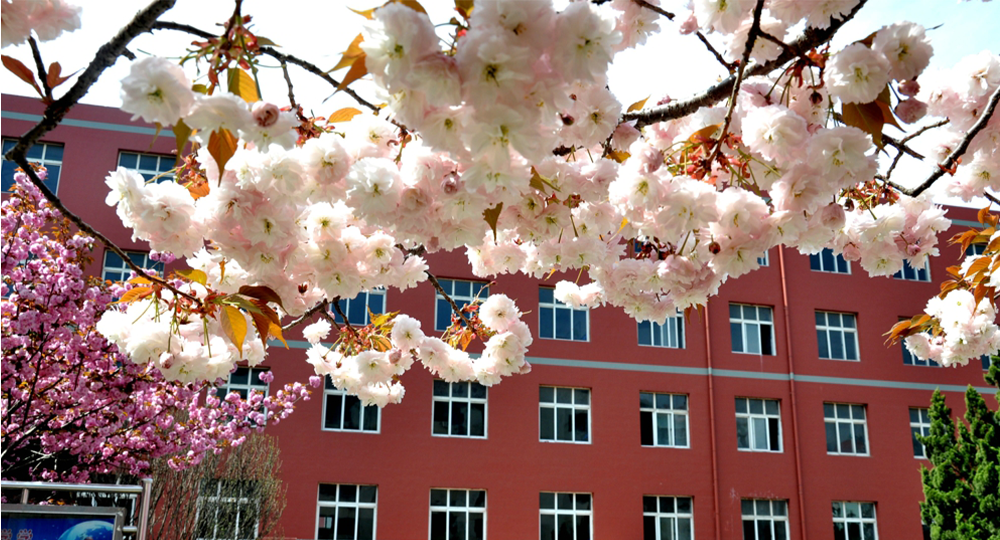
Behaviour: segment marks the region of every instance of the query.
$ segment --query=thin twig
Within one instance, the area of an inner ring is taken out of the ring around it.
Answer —
[[[983,196],[992,202],[992,203],[1000,205],[1000,201],[997,197],[990,193],[986,191],[984,191]]]
[[[938,122],[925,126],[913,133],[908,135],[900,140],[899,143],[905,146],[905,144],[926,132],[932,129],[943,126],[949,123],[949,119],[945,119]],[[888,180],[904,153],[901,149],[894,158],[883,179]],[[923,159],[922,155],[919,159]]]
[[[339,330],[339,325],[334,318],[330,316],[328,311],[329,305],[329,300],[324,300],[310,309],[301,316],[282,327],[282,331],[286,331],[294,327],[311,318],[315,314],[319,313],[323,317],[327,319],[335,325]]]
[[[804,59],[811,63],[812,61],[793,48],[782,40],[771,34],[761,29],[758,36],[774,43],[784,50],[787,53]]]
[[[638,111],[624,113],[619,122],[635,120],[637,129],[653,123],[680,118],[696,111],[702,107],[714,104],[731,94],[731,90],[736,80],[736,75],[731,75],[724,80],[712,86],[702,93],[692,98]],[[811,27],[806,29],[801,36],[788,45],[793,50],[807,51],[830,40],[837,32],[863,8],[868,0],[860,0],[850,12],[842,19],[834,19],[827,28],[821,29]],[[797,57],[792,51],[784,50],[776,59],[760,64],[756,63],[746,69],[745,76],[750,77],[769,73]]]
[[[282,69],[283,75],[287,85],[288,91],[288,96],[290,101],[291,111],[297,111],[298,109],[293,90],[293,85],[290,78],[287,67],[287,64],[283,59],[280,63]]]
[[[443,288],[435,276],[429,271],[424,272],[428,276],[429,280],[439,294],[441,294],[451,307],[454,313],[456,313],[465,324],[467,328],[473,329],[472,324],[462,311],[457,304],[448,294]],[[480,335],[478,329],[475,330],[477,334],[484,343],[488,340],[484,336]]]
[[[33,36],[29,36],[28,40],[36,66],[41,84],[44,91],[44,95],[48,100],[52,100],[52,90],[48,83],[48,78],[45,66],[37,43]]]
[[[968,131],[959,144],[943,163],[938,164],[937,168],[925,181],[915,188],[911,189],[900,189],[904,194],[915,197],[925,191],[947,172],[951,171],[968,148],[975,136],[985,128],[995,111],[1000,100],[1000,85],[991,96],[983,113],[976,122]]]
[[[329,303],[343,320],[346,327],[354,337],[355,339],[359,339],[359,336],[357,332],[350,323],[348,318],[341,308],[339,304],[339,297],[333,300],[335,301]],[[338,325],[338,332],[340,329]]]
[[[700,31],[696,31],[695,35],[715,57],[720,64],[721,64],[731,73],[734,67],[732,63],[726,61],[723,57]],[[675,19],[675,14],[665,10],[658,6],[652,4],[645,0],[634,0],[632,1],[640,6],[655,12],[663,16],[672,21]]]
[[[751,27],[749,30],[742,57],[740,62],[730,98],[730,105],[725,118],[720,136],[711,154],[707,160],[707,167],[710,167],[721,150],[731,123],[735,108],[737,104],[739,91],[741,86],[746,65],[749,61],[750,55],[755,45],[760,29],[760,21],[763,8],[764,0],[757,0],[753,13],[753,19]]]
[[[633,0],[633,2],[645,8],[655,12],[663,16],[672,21],[675,17],[674,13],[667,11],[658,6],[654,5],[650,3],[645,0]]]

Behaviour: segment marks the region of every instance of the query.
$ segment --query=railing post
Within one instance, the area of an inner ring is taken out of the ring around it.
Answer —
[[[141,483],[142,489],[140,507],[140,513],[138,521],[138,531],[137,540],[146,540],[148,532],[150,504],[152,484],[153,480],[150,478],[142,478]]]

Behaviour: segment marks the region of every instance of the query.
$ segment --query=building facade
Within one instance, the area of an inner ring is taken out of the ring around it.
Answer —
[[[473,383],[445,384],[417,366],[404,376],[406,394],[402,404],[368,409],[328,385],[297,406],[293,416],[266,429],[279,438],[288,503],[281,521],[288,538],[473,539],[826,539],[922,538],[920,465],[929,465],[912,432],[927,432],[929,399],[935,387],[945,391],[956,416],[964,413],[962,394],[969,383],[990,394],[982,378],[987,359],[954,370],[921,363],[897,345],[886,345],[884,333],[901,318],[918,314],[961,253],[945,241],[953,232],[974,225],[975,211],[952,207],[953,229],[942,236],[941,255],[922,269],[907,268],[894,278],[871,278],[858,266],[825,252],[811,257],[782,247],[771,249],[760,269],[726,284],[703,310],[659,325],[638,324],[616,308],[575,310],[552,299],[555,281],[502,275],[489,285],[473,276],[462,253],[433,254],[430,266],[458,301],[502,292],[516,299],[535,338],[528,354],[533,370],[489,388]],[[28,155],[49,167],[51,185],[68,206],[147,266],[147,246],[134,242],[105,201],[107,172],[120,165],[139,169],[148,179],[173,167],[173,138],[114,109],[80,105]],[[406,311],[430,330],[451,316],[429,283],[407,291],[370,291],[342,303],[350,321],[364,324],[367,311]],[[239,369],[228,381],[234,391],[268,390],[258,374],[273,370],[274,385],[307,380],[313,368],[304,361],[306,341],[290,334],[288,351],[273,343],[264,366]],[[35,99],[3,96],[3,150],[41,118],[42,105]],[[98,245],[90,272],[115,280],[128,273],[122,261]],[[13,163],[3,162],[4,192],[13,174]]]

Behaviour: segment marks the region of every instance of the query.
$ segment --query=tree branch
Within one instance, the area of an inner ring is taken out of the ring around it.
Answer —
[[[696,30],[695,34],[698,39],[702,42],[709,52],[713,54],[719,63],[721,64],[731,73],[734,67],[732,63],[727,62],[724,58],[707,39],[702,32]],[[633,0],[633,2],[645,8],[655,12],[663,16],[672,21],[674,20],[675,14],[665,10],[644,0]]]
[[[730,98],[729,108],[727,112],[719,138],[711,154],[707,160],[707,167],[710,168],[712,163],[718,155],[722,147],[732,120],[733,115],[737,102],[738,93],[742,83],[745,67],[749,60],[750,55],[755,45],[760,29],[760,22],[764,0],[757,0],[753,13],[753,19],[751,27],[749,30],[742,57],[738,69]]]
[[[283,74],[288,90],[288,96],[290,101],[291,111],[298,111],[298,107],[295,98],[293,89],[293,85],[290,78],[287,67],[287,63],[285,61],[281,61],[280,63]]]
[[[339,325],[334,318],[329,315],[328,310],[330,304],[328,300],[324,300],[310,309],[301,316],[293,321],[282,327],[282,331],[286,331],[296,326],[309,319],[313,315],[318,313],[332,323],[339,331]]]
[[[353,335],[355,339],[360,338],[357,332],[350,323],[347,316],[339,306],[339,297],[333,301],[334,302],[329,303],[343,320],[345,325],[349,332]],[[337,325],[338,331],[340,331],[339,325]],[[333,324],[336,324],[335,320]]]
[[[1000,100],[1000,86],[993,92],[983,113],[962,139],[960,143],[942,163],[938,164],[937,169],[917,187],[912,189],[898,189],[904,194],[915,197],[927,190],[933,183],[943,176],[945,172],[949,172],[954,168],[977,134],[985,128],[995,111]]]
[[[635,121],[637,129],[653,123],[680,118],[696,111],[701,107],[711,105],[731,94],[732,87],[736,84],[736,75],[731,75],[724,80],[714,85],[701,94],[689,99],[639,111],[629,112],[622,115],[620,122]],[[750,77],[768,73],[797,57],[795,50],[806,51],[830,40],[846,22],[852,19],[866,3],[868,0],[862,0],[842,19],[834,19],[826,29],[807,28],[801,36],[788,45],[793,50],[785,50],[774,60],[761,64],[756,63],[746,69],[745,76]]]
[[[28,40],[39,77],[44,93],[44,97],[50,100],[52,99],[52,90],[48,83],[48,78],[45,66],[41,56],[39,48],[37,43],[33,36],[29,36]]]
[[[462,310],[443,288],[435,276],[429,271],[424,272],[428,276],[429,280],[439,294],[441,294],[451,307],[454,313],[463,321],[467,328],[473,329],[474,328],[471,323]],[[488,340],[484,336],[480,335],[478,329],[475,330],[477,335],[484,343]]]

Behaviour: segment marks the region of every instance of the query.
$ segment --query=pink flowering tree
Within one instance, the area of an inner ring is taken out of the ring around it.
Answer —
[[[947,194],[991,199],[1000,185],[1000,60],[992,51],[970,56],[936,78],[924,75],[934,49],[923,27],[905,21],[877,29],[867,38],[834,50],[829,41],[864,8],[867,0],[692,0],[689,12],[671,12],[657,0],[574,1],[560,11],[545,1],[456,0],[450,21],[433,21],[418,1],[400,0],[361,13],[363,29],[335,66],[316,66],[254,34],[240,0],[219,34],[185,23],[160,20],[173,1],[155,0],[109,42],[59,99],[45,83],[38,91],[49,104],[45,118],[9,152],[49,201],[59,204],[30,169],[24,151],[49,130],[140,32],[185,32],[198,38],[179,63],[153,55],[134,60],[121,84],[122,110],[173,131],[183,152],[173,182],[149,183],[123,167],[107,174],[108,200],[126,226],[155,250],[184,258],[192,270],[174,282],[142,273],[120,308],[104,313],[96,328],[137,364],[152,366],[168,379],[188,382],[219,377],[243,357],[258,361],[270,338],[306,321],[307,361],[337,386],[380,406],[403,398],[400,376],[417,361],[444,380],[476,380],[487,385],[531,368],[524,358],[533,338],[514,299],[494,294],[479,306],[455,310],[454,323],[442,337],[425,335],[418,321],[404,314],[386,314],[364,328],[338,327],[333,346],[320,343],[333,331],[338,300],[378,287],[405,289],[429,280],[446,299],[425,254],[462,249],[477,277],[517,272],[540,278],[562,270],[581,277],[556,284],[556,298],[572,306],[614,306],[638,320],[658,321],[705,303],[725,281],[757,269],[759,256],[778,244],[811,254],[828,247],[876,276],[888,276],[938,255],[939,235],[951,224],[926,190],[939,182]],[[922,314],[891,330],[914,354],[952,366],[1000,348],[995,303],[1000,247],[993,216],[983,213],[984,227],[956,240],[984,248],[954,268],[953,278]],[[729,74],[689,99],[623,104],[607,89],[608,68],[616,54],[661,31],[697,36]],[[28,82],[50,80],[30,28],[40,38],[79,26],[67,9],[33,12],[23,7],[43,1],[8,7],[35,52],[35,71],[12,59],[6,62]],[[307,116],[296,101],[288,66],[297,66],[353,97],[358,103],[324,118]],[[278,63],[288,85],[288,106],[262,101],[255,83],[263,61]],[[913,189],[898,185],[892,174],[904,158],[925,162],[927,178]],[[363,77],[375,83],[376,96],[362,96],[350,85]],[[921,154],[910,146],[916,137],[934,138],[933,153]],[[472,340],[484,341],[484,353],[474,358],[465,349]],[[75,218],[74,224],[115,248],[88,225]],[[902,129],[905,137],[883,133],[886,124]]]
[[[123,287],[110,288],[82,272],[95,241],[83,233],[70,233],[69,222],[50,206],[23,174],[18,174],[18,187],[12,198],[2,203],[3,250],[2,255],[2,398],[0,402],[3,478],[86,481],[96,474],[119,473],[141,476],[149,473],[150,459],[168,456],[170,466],[178,469],[199,463],[205,454],[239,444],[248,433],[268,422],[277,422],[291,413],[295,401],[308,398],[308,390],[296,382],[267,397],[255,393],[244,400],[235,392],[220,400],[214,393],[214,380],[195,383],[168,381],[154,365],[133,362],[94,328]]]

